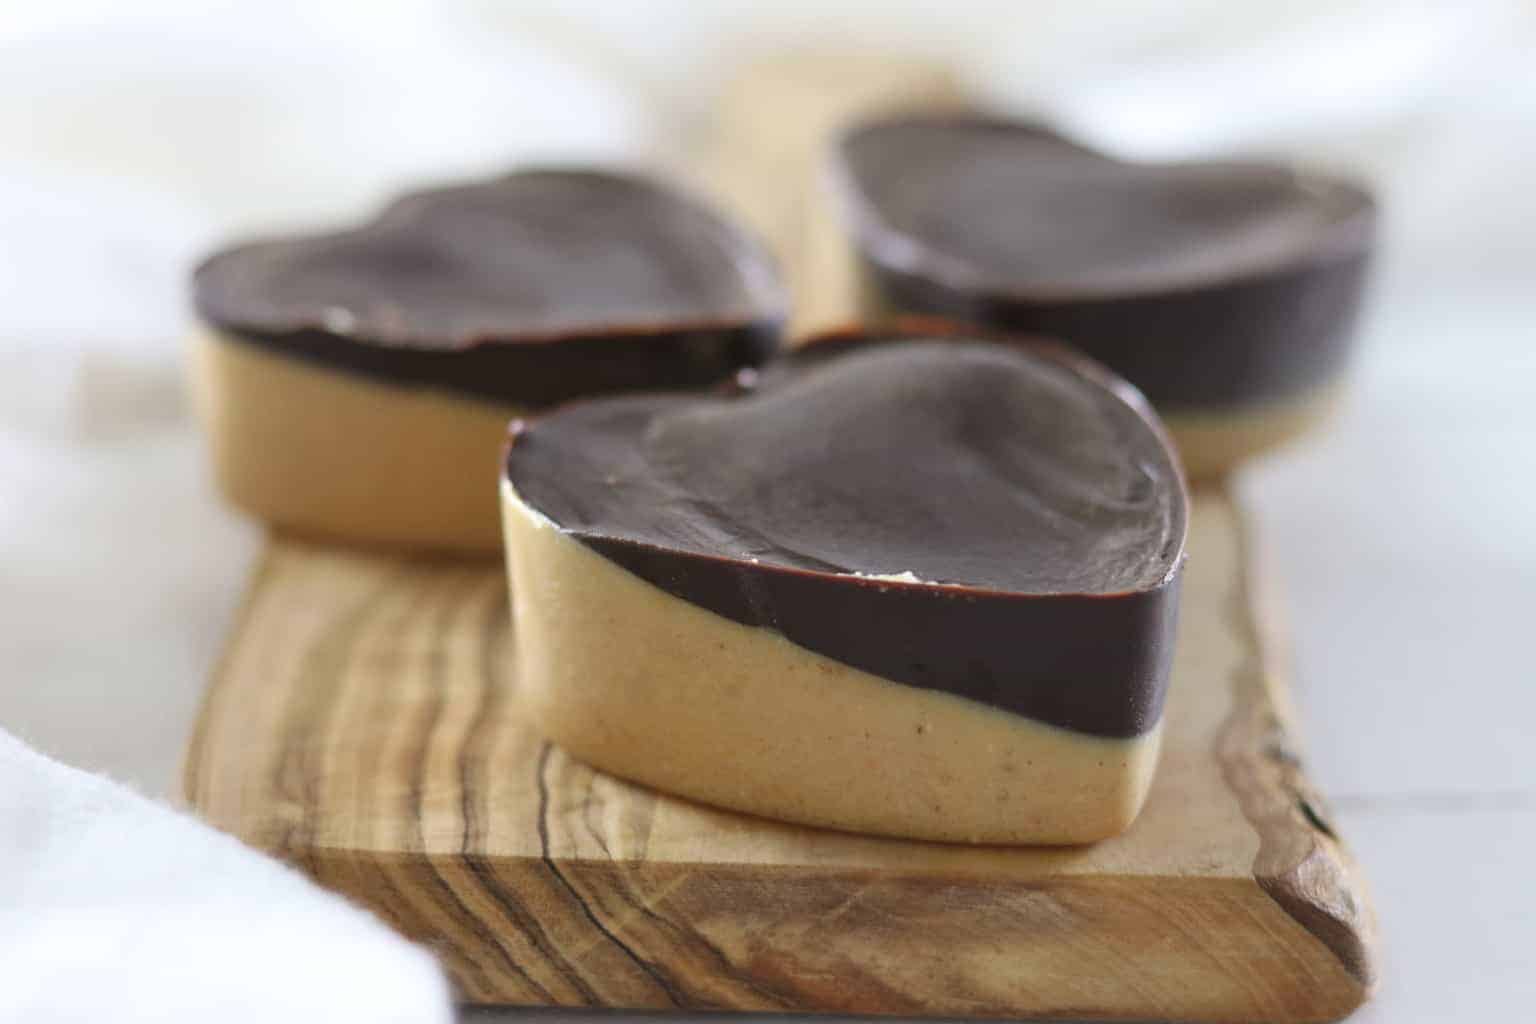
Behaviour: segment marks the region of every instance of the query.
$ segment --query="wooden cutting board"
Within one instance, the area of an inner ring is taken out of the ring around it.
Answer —
[[[1182,615],[1161,767],[1145,811],[1127,835],[1087,848],[967,848],[860,837],[781,825],[667,798],[592,771],[544,742],[514,713],[510,615],[499,564],[388,555],[272,538],[211,685],[187,756],[186,791],[194,809],[215,825],[290,862],[438,952],[465,1001],[522,1005],[1002,1017],[1029,1016],[1242,1021],[1315,1021],[1342,1017],[1368,995],[1375,975],[1372,915],[1362,881],[1304,772],[1287,711],[1284,677],[1263,632],[1243,511],[1224,489],[1195,496]],[[847,277],[804,272],[820,245],[793,203],[762,206],[756,219],[788,256],[801,307],[840,317],[852,300],[822,283]],[[775,151],[802,155],[771,166],[781,181],[802,173],[811,136],[799,134]]]
[[[1255,613],[1242,513],[1227,493],[1203,492],[1195,500],[1185,594],[1162,764],[1145,811],[1127,835],[1088,848],[977,849],[866,838],[778,825],[662,797],[592,771],[550,747],[512,713],[511,636],[503,573],[497,565],[391,557],[279,539],[271,542],[205,706],[188,756],[186,790],[195,809],[217,826],[296,865],[438,951],[466,1001],[544,1005],[1002,1016],[1304,1021],[1338,1018],[1363,1000],[1374,977],[1370,912],[1360,878],[1301,769],[1281,686]]]

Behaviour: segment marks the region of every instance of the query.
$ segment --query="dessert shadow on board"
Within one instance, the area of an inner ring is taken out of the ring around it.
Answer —
[[[869,301],[876,309],[957,320],[997,330],[1044,334],[1072,344],[1136,385],[1159,410],[1192,477],[1208,477],[1303,432],[1326,415],[1340,388],[1375,235],[1375,205],[1366,190],[1339,178],[1256,162],[1129,163],[1112,158],[1035,124],[974,114],[894,116],[858,124],[840,136],[831,158],[834,194],[864,270]]]
[[[577,402],[513,426],[503,491],[521,709],[548,737],[597,768],[690,798],[786,821],[871,833],[966,842],[1075,844],[1122,831],[1139,811],[1156,763],[1184,555],[1188,499],[1178,465],[1154,414],[1131,386],[1059,345],[998,345],[955,337],[881,339],[843,336],[781,358],[728,394],[628,396]]]
[[[754,239],[710,209],[676,190],[632,174],[583,168],[521,171],[495,180],[410,194],[388,205],[370,222],[347,230],[244,244],[212,255],[194,272],[193,291],[200,327],[193,342],[195,387],[221,487],[236,504],[280,527],[341,540],[449,550],[498,550],[501,535],[495,488],[497,462],[510,417],[585,395],[707,387],[767,358],[777,347],[786,301],[773,261]]]

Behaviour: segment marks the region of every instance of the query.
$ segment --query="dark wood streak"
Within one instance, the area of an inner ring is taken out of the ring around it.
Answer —
[[[476,852],[480,829],[474,824],[479,812],[471,794],[480,791],[479,770],[485,763],[487,746],[511,683],[503,671],[510,621],[505,593],[498,588],[498,598],[488,603],[485,624],[481,631],[479,686],[476,704],[459,758],[463,828],[461,844],[462,862],[477,885],[552,968],[569,983],[587,1005],[600,1006],[604,1002],[577,968],[562,956],[536,915],[530,912],[495,875],[488,858]],[[560,1002],[524,968],[513,966],[545,1003]]]
[[[406,632],[415,621],[418,610],[429,603],[432,596],[429,589],[415,586],[421,575],[407,562],[380,582],[378,592],[369,596],[359,610],[360,618],[371,619],[374,611],[390,595],[398,596],[409,587],[412,593],[411,599],[381,623],[360,623],[355,629],[343,630],[341,637],[327,636],[327,640],[342,639],[346,645],[338,649],[338,661],[345,663],[354,662],[366,625],[381,635],[392,640]],[[313,726],[314,736],[324,735],[334,723],[337,708],[344,703],[346,673],[338,669],[325,673],[317,673],[301,678],[300,685],[306,693],[319,695],[324,690],[329,697],[321,704],[325,713]],[[371,744],[360,749],[358,754],[365,775],[371,777],[383,774],[380,745]],[[312,814],[323,806],[320,793],[314,791],[306,804],[306,814]],[[386,646],[389,668],[393,671],[398,663],[394,647]],[[324,770],[315,770],[312,774],[317,785],[327,776]],[[296,733],[306,749],[312,746],[304,734]],[[373,697],[375,692],[364,689],[365,696]]]
[[[404,862],[404,871],[399,857],[382,858],[376,869],[378,880],[391,891],[391,906],[417,906],[445,913],[450,920],[464,923],[496,952],[496,957],[516,969],[516,963],[491,932],[483,927],[472,910],[459,899],[449,880],[443,878],[429,858]],[[415,596],[379,630],[391,639],[412,632],[407,629],[423,606],[430,606],[436,598],[433,587],[420,585],[423,578],[420,564],[406,562],[380,586],[380,594],[402,592],[408,579]],[[420,783],[426,746],[424,742],[410,764],[408,793],[418,848],[422,841],[420,830]],[[325,704],[327,720],[339,702],[344,674],[337,672],[308,681],[305,691],[332,690],[332,698]],[[459,954],[484,992],[495,990],[496,971],[477,956]],[[435,689],[426,715],[429,734],[442,706],[441,696]],[[367,776],[379,772],[377,745],[364,750]],[[415,899],[423,895],[421,881],[448,898],[446,903],[428,896],[424,904]],[[361,626],[347,636],[345,651],[353,651],[363,630]],[[360,611],[365,619],[381,601],[371,596]],[[440,651],[441,628],[434,630],[431,656]],[[319,868],[311,859],[306,865],[314,877],[321,877]],[[320,805],[314,800],[305,806],[308,814]],[[441,665],[429,658],[429,665],[435,672]],[[318,781],[324,773],[313,773]],[[395,880],[398,871],[403,885]],[[392,664],[396,652],[390,650]]]
[[[480,631],[480,672],[476,673],[477,682],[476,703],[466,732],[459,759],[460,802],[463,826],[461,848],[467,852],[474,849],[482,832],[478,803],[471,795],[479,791],[476,782],[477,769],[484,763],[493,730],[489,728],[501,703],[501,695],[509,684],[500,670],[502,654],[507,646],[506,636],[510,631],[510,617],[504,592],[499,600],[488,602],[484,624]]]
[[[615,891],[676,944],[685,947],[691,945],[701,948],[718,969],[718,977],[731,979],[764,1001],[769,1009],[792,1010],[804,1005],[803,1001],[791,995],[767,987],[755,980],[727,956],[724,951],[696,928],[685,928],[676,921],[657,912],[649,901],[634,895],[634,888],[626,879],[623,884],[615,886]],[[684,870],[692,870],[694,866],[689,866]]]
[[[454,943],[456,969],[453,980],[455,987],[464,989],[466,980],[462,975],[469,972],[481,993],[495,991],[498,986],[496,976],[492,968],[482,963],[478,956],[465,954],[461,949],[462,943]],[[410,906],[415,902],[410,895],[420,887],[411,883],[415,876],[413,872],[403,872],[405,886],[397,885],[391,873],[392,861],[388,859],[379,862],[376,871],[379,880],[389,893],[388,902],[391,907]],[[407,931],[416,933],[439,948],[448,944],[430,933],[422,935],[419,927]],[[428,864],[424,872],[430,876],[434,887],[447,888],[436,875],[435,868]],[[473,922],[475,916],[464,907],[464,915],[450,913],[450,917],[468,916]],[[491,945],[500,951],[500,945],[491,937]],[[510,964],[512,959],[503,952],[503,958]],[[433,905],[441,906],[433,899]]]
[[[390,596],[414,589],[413,599],[387,620],[383,632],[389,636],[401,636],[419,608],[434,597],[430,589],[406,586],[420,577],[418,567],[406,563],[387,576],[339,620],[314,649],[306,654],[294,691],[302,696],[288,714],[304,715],[282,733],[288,741],[278,759],[278,786],[289,768],[307,780],[297,822],[284,838],[283,857],[320,881],[334,877],[344,864],[350,872],[361,867],[344,856],[337,860],[312,841],[314,832],[311,821],[322,805],[318,788],[326,774],[311,763],[312,735],[324,735],[342,699],[346,674],[341,669],[352,661],[360,636],[372,625],[375,610]],[[421,906],[412,896],[420,895],[420,885],[412,884],[419,872],[405,871],[404,886],[397,884],[393,871],[400,866],[387,857],[374,866],[373,875],[390,894],[390,907]],[[477,927],[476,916],[456,900],[451,889],[428,862],[424,874],[433,887],[445,890],[462,911],[459,915],[435,899],[427,904]],[[494,972],[472,955],[461,960],[483,992],[495,990]],[[411,775],[413,792],[421,775],[419,759]],[[481,937],[494,943],[494,936],[482,932]],[[401,921],[408,919],[397,913],[392,916]],[[378,750],[368,750],[371,760]],[[419,799],[412,810],[420,811]],[[420,927],[405,930],[419,933]]]
[[[443,670],[445,658],[442,638],[450,634],[447,627],[456,609],[456,591],[474,588],[474,578],[470,580],[471,587],[466,588],[450,577],[432,617],[435,621],[426,658],[431,697],[425,702],[419,731],[420,741],[412,745],[413,755],[410,760],[408,799],[411,807],[410,819],[415,827],[418,850],[427,846],[422,831],[422,792],[432,735],[440,721],[447,681]],[[435,858],[423,856],[424,878],[445,900],[440,905],[452,916],[460,919],[505,966],[546,997],[551,995],[529,975],[499,936],[463,899],[450,879],[442,873]]]
[[[429,695],[422,703],[422,713],[412,718],[420,722],[418,742],[412,743],[407,797],[410,808],[410,821],[415,831],[419,848],[426,849],[426,843],[423,831],[423,806],[422,799],[428,758],[432,747],[432,737],[440,722],[444,705],[444,692],[448,681],[444,668],[446,658],[443,638],[451,634],[448,627],[452,620],[455,608],[456,581],[450,578],[436,604],[431,617],[434,623],[425,657],[430,685],[427,689]]]
[[[602,1005],[602,1001],[583,976],[561,957],[537,918],[512,897],[487,865],[486,858],[466,852],[462,858],[464,865],[479,888],[538,952],[554,971],[569,983],[586,1005],[595,1006]],[[509,956],[508,960],[518,976],[525,980],[543,1003],[560,1006],[564,1001],[556,998],[552,992]]]
[[[626,864],[613,856],[605,832],[592,820],[591,809],[602,804],[596,796],[598,784],[602,776],[583,764],[579,768],[583,779],[579,818],[587,834],[599,848],[611,872],[605,871],[600,887],[650,922],[664,936],[670,948],[681,950],[692,948],[699,950],[719,969],[711,976],[735,981],[748,991],[762,999],[766,1007],[791,1010],[798,1004],[792,997],[757,984],[726,956],[724,952],[697,929],[687,928],[656,910],[652,903],[641,894],[634,882],[633,872],[626,869]],[[709,874],[707,865],[683,865],[678,868],[690,878]],[[655,804],[654,796],[642,801],[647,811],[644,834],[647,838]],[[645,859],[641,853],[630,862],[639,863]]]
[[[314,828],[312,815],[321,802],[318,787],[326,776],[313,762],[319,748],[309,740],[324,733],[340,695],[339,682],[358,636],[369,626],[376,607],[395,594],[404,574],[392,571],[354,605],[338,617],[333,627],[305,654],[296,684],[290,689],[295,698],[289,703],[281,733],[285,742],[274,764],[273,788],[297,811],[279,837],[275,835],[273,848],[291,862],[303,865],[314,875],[316,866],[312,862]]]
[[[1254,877],[1265,893],[1328,948],[1368,993],[1378,979],[1373,951],[1376,924],[1350,856],[1325,817],[1323,797],[1308,780],[1291,731],[1270,694],[1266,666],[1273,664],[1272,642],[1254,612],[1253,543],[1246,521],[1234,516],[1239,559],[1226,606],[1228,622],[1242,639],[1247,654],[1232,675],[1233,706],[1217,738],[1217,755],[1225,777],[1261,842],[1254,863]]]
[[[580,811],[581,820],[588,834],[601,850],[604,858],[611,861],[614,859],[603,830],[593,822],[591,814],[594,805],[600,806],[599,802],[595,800],[596,774],[588,771],[583,789]]]
[[[642,957],[601,921],[590,904],[584,899],[561,870],[556,860],[552,857],[549,835],[550,800],[546,773],[553,746],[546,741],[541,747],[535,770],[539,796],[538,823],[541,857],[546,867],[577,905],[588,921],[660,988],[672,1005],[679,1008],[689,1006],[690,1002],[654,964]]]

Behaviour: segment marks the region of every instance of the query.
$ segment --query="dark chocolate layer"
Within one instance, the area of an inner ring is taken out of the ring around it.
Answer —
[[[693,200],[638,176],[592,170],[536,170],[482,183],[415,193],[388,205],[373,221],[352,230],[247,244],[220,252],[203,263],[193,276],[194,301],[201,318],[230,337],[321,363],[413,386],[434,386],[499,400],[539,406],[586,394],[704,386],[761,361],[774,351],[785,312],[782,289],[767,253],[735,227]]]
[[[1035,125],[976,116],[898,118],[867,123],[841,139],[837,163],[844,207],[879,300],[896,311],[954,318],[1002,330],[1045,334],[1067,340],[1135,384],[1159,407],[1170,410],[1229,408],[1297,395],[1334,377],[1345,364],[1374,234],[1375,209],[1369,194],[1345,181],[1259,163],[1140,164],[1117,161]]]
[[[828,359],[825,349],[786,358],[740,395],[627,397],[577,403],[514,427],[507,477],[522,500],[595,551],[669,593],[741,623],[776,630],[798,645],[895,682],[950,692],[1078,731],[1110,736],[1138,736],[1158,721],[1170,661],[1186,520],[1184,489],[1166,440],[1134,390],[1070,353],[948,340],[880,344]]]

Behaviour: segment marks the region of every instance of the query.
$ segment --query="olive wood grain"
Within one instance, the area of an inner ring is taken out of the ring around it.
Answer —
[[[1361,1002],[1373,980],[1370,915],[1359,877],[1300,768],[1281,687],[1254,611],[1241,513],[1226,493],[1203,490],[1194,502],[1186,594],[1161,768],[1146,809],[1128,834],[1087,848],[963,848],[869,838],[779,825],[665,798],[594,772],[547,745],[514,713],[508,612],[502,572],[483,563],[411,559],[274,539],[209,694],[187,761],[186,788],[194,808],[214,824],[297,865],[439,951],[467,1001],[549,1005],[914,1014],[1301,1021],[1337,1018]]]

